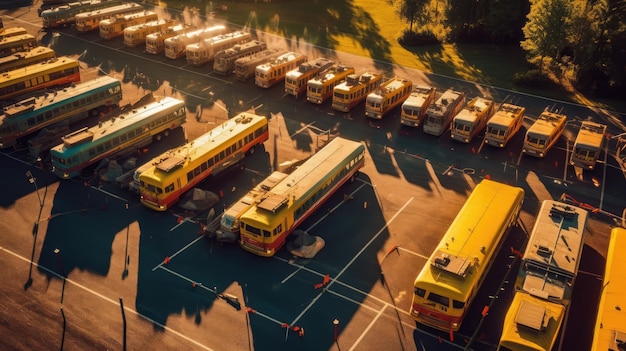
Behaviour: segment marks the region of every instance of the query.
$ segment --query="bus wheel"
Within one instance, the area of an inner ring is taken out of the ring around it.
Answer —
[[[164,136],[167,137],[169,136],[169,129],[166,129],[163,133]]]
[[[160,141],[162,138],[161,134],[159,134],[155,135],[155,137],[156,141]]]
[[[92,117],[97,117],[99,115],[99,111],[98,108],[95,108],[89,111],[89,116]]]
[[[253,155],[254,154],[256,145],[254,146],[252,146],[248,151],[248,153],[249,155]]]

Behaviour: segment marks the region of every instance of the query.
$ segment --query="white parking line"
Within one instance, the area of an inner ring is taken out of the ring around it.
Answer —
[[[197,238],[179,250],[173,254],[168,256],[160,263],[151,270],[154,271],[173,258],[192,245],[205,237],[201,235]]]
[[[402,246],[398,246],[397,249],[411,254],[418,257],[422,258],[426,260],[428,260],[430,257],[412,251],[404,248]]]
[[[186,222],[191,223],[196,223],[188,217],[184,217],[182,220],[170,229],[170,232],[174,230],[180,226],[184,223]]]
[[[345,198],[338,204],[329,211],[317,221],[305,230],[305,232],[309,232],[312,229],[329,215],[334,212],[334,211],[348,200],[353,197],[354,194],[359,191],[362,187],[366,185],[366,183],[364,183],[351,193],[349,194],[349,198]],[[294,276],[301,270],[302,266],[301,265],[298,269],[290,274],[281,281],[281,284],[283,284],[289,280],[290,278]]]
[[[327,213],[305,230],[307,232],[314,228],[314,227],[322,221],[332,213],[339,207],[352,198],[354,194],[356,194],[360,189],[366,185],[365,183],[364,183],[356,189],[351,193],[350,193],[348,198],[344,198],[341,202],[327,212]]]
[[[394,215],[390,220],[386,222],[384,226],[373,236],[367,244],[363,246],[359,252],[354,256],[334,278],[332,278],[325,288],[327,289],[334,283],[335,283],[338,279],[356,260],[378,237],[399,214],[411,203],[414,198],[412,196]],[[312,300],[307,306],[294,320],[290,325],[295,325],[298,321],[317,301],[321,296],[325,289],[321,293]]]
[[[382,309],[379,310],[377,314],[368,325],[357,339],[352,345],[353,346],[349,349],[350,351],[355,350],[355,349],[371,328],[374,324],[384,312],[387,306],[386,304]]]
[[[60,279],[65,279],[65,282],[75,286],[101,299],[109,302],[119,307],[119,301],[114,300],[95,291],[68,278],[65,278],[55,272],[5,248],[0,247],[1,250],[19,259],[45,271],[48,273],[53,275]],[[213,351],[213,349],[204,345],[197,341],[188,337],[187,336],[142,314],[124,305],[124,310],[133,314],[149,322],[165,331],[170,332],[179,337],[207,351]]]

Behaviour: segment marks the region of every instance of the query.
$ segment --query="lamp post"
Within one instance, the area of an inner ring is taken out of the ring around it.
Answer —
[[[66,276],[64,271],[60,255],[60,250],[59,248],[55,248],[53,251],[53,252],[57,258],[57,260],[63,279],[62,289],[61,294],[61,305],[63,302],[64,296],[64,292],[66,280]]]
[[[60,255],[60,250],[59,248],[55,248],[53,251],[55,255],[57,258],[58,263],[61,273],[63,277],[64,278],[65,278],[65,274],[62,263]]]
[[[338,350],[339,349],[338,338],[338,331],[339,321],[338,319],[334,319],[333,321],[334,329],[334,341],[337,346]]]
[[[33,184],[36,190],[37,195],[39,200],[40,207],[43,207],[43,203],[41,197],[39,193],[38,188],[36,181],[36,179],[32,174],[30,170],[26,171],[26,176],[31,184]]]

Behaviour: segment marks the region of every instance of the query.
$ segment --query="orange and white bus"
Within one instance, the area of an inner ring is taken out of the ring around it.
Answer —
[[[307,86],[307,81],[311,79],[319,73],[334,65],[334,61],[321,57],[301,64],[296,68],[286,73],[285,80],[285,93],[297,97],[302,93],[306,92]]]
[[[42,62],[57,56],[54,50],[48,47],[39,46],[34,48],[29,51],[15,53],[15,54],[0,58],[0,72],[5,72],[19,68]]]
[[[285,51],[274,49],[266,49],[268,50],[261,51],[253,55],[237,59],[235,62],[235,75],[236,79],[241,81],[245,81],[255,76],[256,67],[262,64],[273,60],[281,55],[285,54]]]
[[[337,137],[308,159],[268,192],[253,206],[240,217],[240,245],[245,250],[261,256],[268,257],[273,256],[285,243],[287,237],[345,183],[354,179],[359,169],[363,167],[365,156],[365,146],[359,142]]]
[[[346,79],[347,76],[355,72],[354,68],[350,66],[340,64],[336,64],[321,72],[313,78],[307,81],[307,101],[317,104],[321,104],[329,98],[332,98],[334,87]]]
[[[502,103],[496,112],[489,120],[487,123],[484,142],[486,144],[501,148],[505,147],[507,143],[511,140],[521,127],[523,123],[525,111],[525,107],[518,106],[507,103]]]
[[[570,303],[583,249],[588,212],[578,207],[564,203],[546,199],[542,204],[525,250],[515,284],[515,293],[513,301],[506,314],[502,335],[498,344],[501,351],[533,350],[551,351],[557,338],[564,316]]]
[[[307,56],[306,55],[294,52],[288,52],[257,66],[255,70],[255,84],[260,87],[264,88],[268,88],[279,82],[284,80],[286,73],[294,69],[307,60]]]
[[[169,135],[169,131],[178,127],[186,122],[185,102],[170,97],[166,97],[159,101],[150,103],[121,114],[90,128],[84,128],[62,137],[62,143],[50,149],[53,166],[53,173],[62,179],[68,179],[77,176],[87,167],[105,158],[116,157],[121,154],[133,152],[152,143],[153,139],[158,139],[163,135]]]
[[[431,86],[415,85],[410,95],[403,103],[401,109],[401,124],[406,126],[417,127],[421,124],[428,108],[435,99],[436,95],[436,88]]]
[[[162,31],[157,32],[146,35],[146,52],[150,54],[159,54],[165,50],[165,40],[172,37],[183,34],[187,31],[189,27],[184,24],[176,24],[178,25],[171,26]]]
[[[424,132],[437,136],[442,135],[449,127],[453,118],[461,111],[465,103],[466,96],[465,92],[456,91],[452,89],[448,89],[432,104],[428,108],[426,112],[426,116],[424,120],[423,127]]]
[[[250,56],[267,49],[266,43],[258,40],[253,40],[242,44],[235,44],[232,48],[217,52],[214,59],[213,72],[222,75],[227,75],[234,72],[235,65],[235,61],[243,57]]]
[[[220,219],[220,227],[216,232],[216,241],[221,242],[234,243],[238,241],[240,236],[240,217],[249,209],[262,199],[263,196],[281,181],[287,177],[286,173],[275,171],[236,202],[227,208],[222,215]]]
[[[228,49],[237,44],[243,44],[251,40],[252,40],[251,34],[247,32],[236,31],[230,33],[222,34],[209,38],[203,40],[199,42],[187,45],[186,50],[185,48],[187,63],[192,65],[199,66],[213,60],[218,52]]]
[[[169,150],[162,154],[152,166],[139,175],[140,185],[140,200],[143,205],[155,211],[165,211],[173,206],[183,194],[211,175],[226,167],[235,159],[246,153],[253,153],[256,146],[264,143],[269,137],[268,122],[266,117],[244,112],[228,120],[215,128],[192,141],[182,146]]]
[[[411,80],[395,77],[383,83],[377,91],[371,93],[366,97],[365,114],[368,117],[376,119],[381,119],[388,113],[396,107],[400,105],[410,96],[412,89],[412,84]]]
[[[414,292],[410,313],[417,322],[447,332],[458,331],[464,318],[489,271],[509,229],[516,223],[524,198],[524,189],[485,179],[484,178],[474,189],[414,282]]]
[[[72,2],[56,6],[42,11],[40,15],[42,19],[42,27],[48,29],[63,26],[73,25],[75,22],[75,16],[80,13],[88,12],[124,4],[122,0],[79,0],[81,1]]]
[[[351,74],[347,76],[345,81],[335,86],[333,90],[333,95],[331,107],[336,110],[344,112],[349,112],[354,107],[364,101],[369,94],[380,88],[383,79],[380,73],[365,72],[358,75],[354,74]]]
[[[81,81],[79,66],[79,61],[65,56],[53,58],[43,62],[2,73],[0,77],[0,101],[37,90]]]
[[[165,52],[165,57],[172,59],[178,59],[186,55],[186,49],[189,44],[200,42],[200,41],[217,35],[226,33],[227,31],[225,25],[217,25],[188,32],[171,37],[164,40]]]
[[[528,155],[539,157],[544,157],[559,139],[565,128],[567,117],[566,115],[554,113],[545,110],[528,129],[524,140],[522,152]]]
[[[626,229],[619,227],[612,228],[606,259],[605,270],[595,326],[591,351],[624,350],[626,343],[626,325],[624,319],[623,305],[626,300],[626,275],[623,270],[626,265]]]
[[[131,26],[123,29],[124,45],[128,47],[135,47],[142,44],[146,44],[146,39],[149,34],[166,31],[170,27],[176,25],[177,21],[172,19],[160,19],[158,20],[152,21],[142,24]]]
[[[97,29],[99,28],[99,24],[102,20],[124,15],[135,13],[143,12],[144,8],[140,5],[135,3],[125,3],[123,4],[79,13],[75,15],[76,30],[80,32],[85,32]]]
[[[11,36],[0,39],[0,57],[5,57],[14,54],[18,52],[25,52],[29,51],[38,46],[37,40],[33,35],[29,34],[23,34],[21,35]]]
[[[99,23],[100,37],[107,40],[123,36],[126,28],[154,21],[158,21],[158,16],[156,13],[149,11],[144,11],[135,13],[116,16],[108,19],[104,19]]]
[[[117,106],[122,97],[121,83],[116,79],[107,76],[103,76],[92,80],[76,84],[66,88],[53,91],[38,91],[36,95],[27,98],[12,105],[5,106],[0,114],[0,149],[14,145],[20,137],[25,136],[58,123],[69,124],[91,116],[98,116],[101,111],[106,112],[109,106]]]
[[[594,169],[598,158],[600,155],[604,142],[607,126],[602,124],[597,123],[590,121],[583,121],[580,128],[577,136],[574,145],[570,160],[571,165],[590,170]]]
[[[451,138],[461,142],[468,143],[481,131],[482,131],[488,121],[494,113],[494,105],[493,101],[480,97],[474,97],[453,119],[451,129]]]

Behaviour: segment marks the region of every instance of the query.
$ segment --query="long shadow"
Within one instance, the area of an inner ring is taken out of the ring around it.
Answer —
[[[60,266],[58,271],[67,274],[78,267],[104,276],[108,273],[112,239],[138,217],[140,222],[139,274],[136,301],[137,310],[155,321],[154,327],[159,330],[172,315],[192,316],[197,324],[220,323],[202,318],[213,309],[222,308],[215,293],[234,288],[241,293],[247,305],[282,322],[291,323],[316,297],[323,308],[312,308],[297,322],[307,326],[307,333],[332,335],[332,324],[324,325],[321,321],[340,319],[344,324],[356,317],[358,305],[348,303],[335,295],[311,288],[322,278],[309,273],[283,284],[280,280],[292,273],[293,268],[279,261],[264,259],[245,253],[236,247],[219,245],[204,237],[175,259],[159,267],[171,253],[197,238],[198,224],[185,224],[184,235],[173,234],[166,229],[177,225],[176,218],[169,213],[154,213],[142,208],[136,201],[131,204],[131,211],[123,211],[105,200],[99,193],[93,194],[79,183],[63,183],[55,200],[53,213],[58,215],[50,222],[48,235],[39,262],[48,267]],[[313,231],[324,235],[328,245],[315,260],[300,262],[319,272],[328,272],[333,279],[342,273],[341,268],[350,263],[346,276],[341,275],[349,284],[379,296],[389,295],[375,273],[381,270],[376,254],[390,237],[386,228],[368,247],[368,235],[346,235],[346,233],[371,233],[373,228],[383,228],[386,219],[372,189],[356,194],[357,201],[348,202],[333,213],[334,218],[364,218],[356,225],[350,221],[323,222]],[[75,47],[75,42],[62,38],[56,43],[63,52],[83,55],[91,64],[98,65],[106,71],[128,72],[126,81],[142,85],[142,77],[156,77],[199,101],[213,93],[215,98],[228,102],[229,110],[235,107],[237,100],[251,101],[260,91],[251,89],[235,89],[189,72],[145,62],[136,58],[108,61],[109,49],[89,45],[84,51]],[[379,128],[372,128],[367,122],[341,125],[336,128],[342,135],[356,138],[367,127],[370,152],[374,150],[376,167],[382,173],[399,175],[389,155],[381,151],[389,144],[406,151],[402,158],[395,156],[400,169],[413,182],[432,192],[423,169],[417,169],[422,174],[415,174],[416,166],[406,155],[423,155],[433,162],[436,174],[441,174],[449,165],[463,158],[463,165],[477,169],[485,164],[479,159],[471,160],[468,147],[457,153],[437,145],[435,139],[418,142],[413,140],[388,140],[385,132],[390,131],[394,134],[398,128],[394,121],[382,121]],[[287,338],[283,349],[328,349],[333,341],[331,337],[304,341],[266,319],[250,314],[247,319],[254,337],[254,349],[276,349],[276,340]],[[350,185],[331,198],[326,205],[302,226],[306,228],[343,200],[343,193],[356,185]],[[91,232],[70,220],[76,217],[89,224],[102,217],[102,212],[113,219]],[[287,117],[290,133],[302,127],[303,120]],[[442,184],[458,192],[467,191],[457,179]],[[73,257],[58,264],[53,252],[57,248]],[[269,159],[261,158],[259,169],[271,169]],[[230,194],[217,207],[236,200],[236,194]],[[346,295],[358,301],[365,297],[347,290]],[[328,126],[336,126],[336,119],[321,117]],[[487,172],[493,173],[502,166],[488,164]],[[296,139],[296,144],[302,148],[311,141]],[[367,216],[362,216],[363,200],[368,202]],[[365,248],[353,263],[349,261],[359,250],[354,248]],[[183,273],[191,282],[174,275],[169,270]],[[278,256],[284,260],[291,259],[282,252]],[[267,94],[273,98],[278,93],[275,89]],[[81,212],[62,215],[70,210]],[[339,283],[330,287],[339,290]],[[485,174],[477,173],[477,180]],[[271,271],[272,275],[258,273]],[[302,279],[307,287],[302,289]]]
[[[112,200],[108,195],[93,188],[85,186],[82,181],[63,181],[59,185],[52,207],[50,218],[44,219],[49,223],[38,262],[39,266],[52,268],[60,276],[67,277],[74,270],[88,271],[103,276],[107,276],[109,272],[112,242],[115,236],[132,221],[132,218],[119,201]],[[50,279],[55,276],[43,269],[38,269]],[[105,216],[108,220],[102,221]]]
[[[240,265],[218,264],[219,260],[229,262],[229,257],[238,253],[243,254],[236,245],[220,245],[208,235],[198,236],[202,231],[202,226],[208,223],[210,209],[191,211],[176,206],[166,213],[159,213],[145,209],[138,221],[141,233],[139,245],[139,268],[137,286],[136,307],[138,312],[158,323],[153,325],[157,329],[166,324],[171,315],[193,316],[195,324],[203,323],[202,316],[211,309],[216,300],[220,300],[217,295],[235,282],[229,267],[240,271]],[[211,208],[218,214],[264,179],[264,175],[246,171],[234,170],[217,178],[209,178],[198,185],[200,188],[220,195],[220,201]],[[269,154],[260,148],[255,154],[246,158],[246,169],[269,169]],[[192,222],[174,233],[164,229],[176,226],[176,213],[187,218]],[[178,256],[170,258],[178,249],[184,247],[192,240],[200,240],[195,245],[191,246]],[[217,254],[221,259],[212,263],[203,262]]]
[[[246,23],[246,26],[254,29],[274,32],[285,38],[305,41],[310,45],[316,45],[333,50],[338,46],[337,36],[351,37],[355,44],[364,47],[369,53],[370,57],[384,61],[391,61],[389,40],[379,35],[379,28],[365,9],[356,6],[350,1],[319,0],[314,3],[303,2],[289,3],[289,10],[285,10],[285,2],[234,3],[227,5],[233,9],[220,14],[232,23]],[[318,48],[323,54],[333,58],[333,52]],[[244,18],[241,14],[249,13],[248,18]]]

